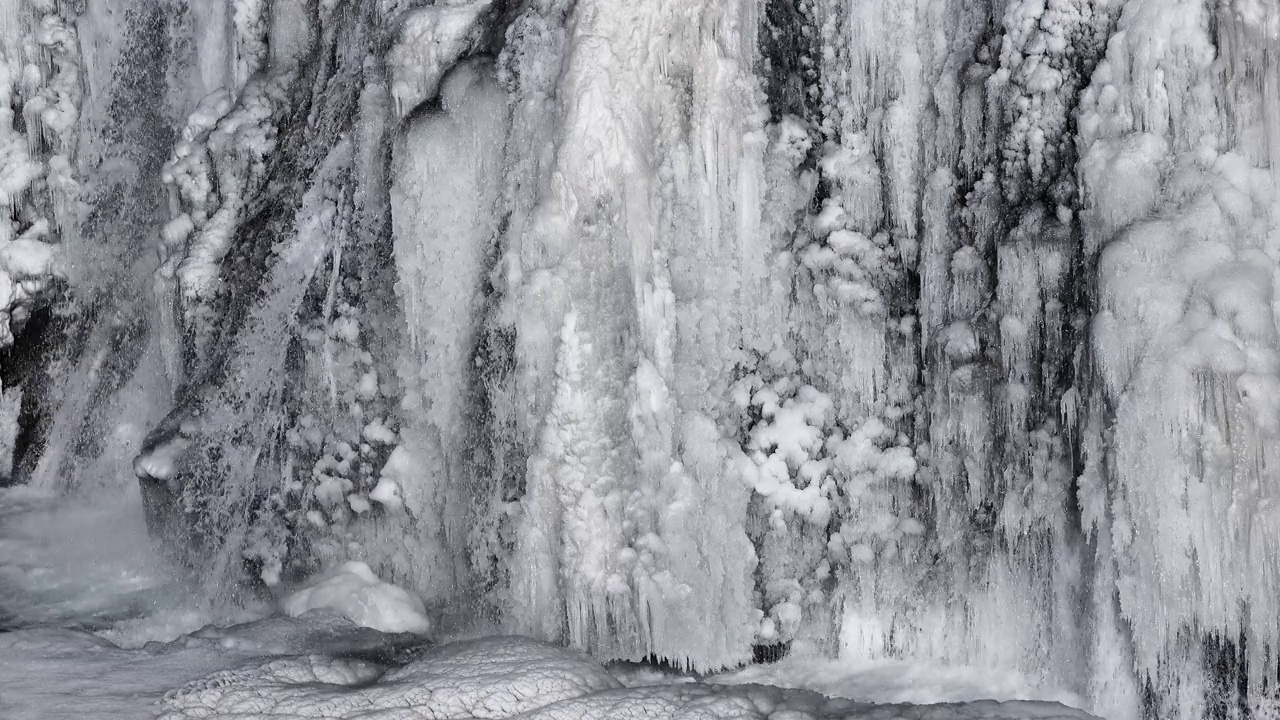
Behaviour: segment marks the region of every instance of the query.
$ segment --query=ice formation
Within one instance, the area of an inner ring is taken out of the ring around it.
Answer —
[[[80,100],[78,46],[75,28],[51,6],[38,5],[32,9],[39,20],[28,35],[13,22],[0,29],[0,125],[0,205],[8,208],[0,219],[0,347],[10,346],[34,311],[49,303],[59,281],[65,279],[65,272],[56,262],[58,251],[51,225],[63,221],[62,211],[75,184],[68,171],[69,154],[75,151],[74,129]]]
[[[1274,0],[318,0],[0,0],[0,281],[0,476],[49,490],[121,493],[120,477],[137,473],[150,526],[198,576],[199,595],[228,606],[346,567],[287,606],[325,605],[326,581],[358,594],[397,585],[412,617],[465,615],[609,659],[655,659],[704,673],[779,654],[985,667],[1053,683],[1108,718],[1266,717],[1280,708],[1280,526],[1276,512],[1280,387],[1278,180],[1280,176],[1280,8]],[[702,690],[637,695],[603,687],[571,707],[586,716],[636,701],[676,714],[703,703]],[[297,670],[337,698],[364,691],[365,669],[321,663]],[[270,682],[306,696],[291,666]],[[835,716],[852,711],[799,701],[803,713]]]
[[[431,624],[421,600],[402,588],[381,581],[366,564],[358,561],[349,561],[282,598],[280,604],[282,611],[292,618],[314,610],[332,611],[357,625],[387,632],[428,632]]]
[[[275,660],[256,667],[219,672],[193,682],[166,695],[159,717],[163,720],[236,717],[269,718],[351,717],[389,719],[429,718],[433,720],[498,719],[511,717],[563,719],[626,718],[662,720],[693,716],[708,718],[841,718],[849,720],[936,720],[1036,718],[1046,720],[1086,720],[1091,716],[1057,705],[1020,702],[989,702],[913,706],[860,704],[807,692],[752,685],[675,684],[625,687],[602,667],[581,654],[518,638],[497,638],[441,646],[404,666],[388,671],[366,662],[315,656]]]

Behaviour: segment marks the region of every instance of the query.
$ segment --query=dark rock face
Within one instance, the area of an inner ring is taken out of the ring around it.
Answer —
[[[393,296],[387,276],[390,239],[386,213],[386,144],[367,127],[383,121],[361,108],[361,97],[386,83],[374,58],[388,36],[373,2],[343,2],[321,21],[313,5],[307,10],[312,27],[319,28],[313,43],[284,66],[267,65],[246,87],[240,103],[267,103],[265,131],[272,149],[261,161],[255,194],[245,202],[224,258],[219,262],[217,291],[207,298],[175,298],[181,316],[182,378],[171,413],[146,438],[134,467],[144,490],[152,530],[188,549],[188,561],[198,565],[219,554],[239,555],[233,535],[246,529],[228,514],[265,512],[263,505],[278,501],[278,481],[265,477],[276,472],[286,444],[283,425],[305,413],[302,386],[317,379],[306,371],[302,335],[325,321],[324,313],[332,313],[331,285],[347,286],[383,318]],[[340,224],[319,229],[299,227],[308,209],[307,190],[324,186]],[[245,385],[245,354],[260,351],[270,356],[251,385]],[[307,242],[317,245],[298,265],[285,248]],[[384,330],[371,323],[372,345],[384,367],[387,360],[376,333]],[[226,485],[236,483],[242,496],[222,506]],[[282,275],[294,280],[292,296],[284,297],[278,281]],[[372,166],[354,168],[349,147],[360,144],[360,160]],[[239,568],[227,568],[229,580],[240,581]],[[345,156],[334,163],[334,149],[346,145]],[[221,425],[233,417],[246,426]]]

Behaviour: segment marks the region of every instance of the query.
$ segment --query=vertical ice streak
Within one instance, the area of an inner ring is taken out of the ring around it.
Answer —
[[[727,473],[733,448],[714,425],[725,399],[744,324],[730,300],[742,296],[741,264],[756,260],[758,185],[741,181],[740,168],[761,162],[742,123],[754,121],[752,85],[739,64],[751,62],[753,19],[693,3],[579,3],[569,18],[564,78],[558,92],[559,136],[546,190],[532,213],[511,225],[520,286],[508,300],[522,318],[516,325],[517,389],[532,451],[510,596],[517,625],[620,657],[658,656],[701,668],[748,656],[754,630],[747,581],[754,560],[741,524],[746,490]],[[613,92],[619,82],[646,90],[632,95]],[[664,38],[652,49],[642,44],[645,37]]]
[[[419,531],[434,538],[424,544],[421,588],[430,599],[448,598],[463,579],[453,565],[465,558],[466,525],[471,515],[469,446],[473,444],[476,418],[470,408],[475,376],[474,359],[488,268],[495,254],[501,170],[507,122],[505,100],[488,64],[474,63],[457,66],[444,78],[440,112],[409,120],[397,150],[391,192],[399,292],[408,330],[400,368],[406,417],[400,447],[416,468],[414,483],[400,488],[408,509],[416,515]]]

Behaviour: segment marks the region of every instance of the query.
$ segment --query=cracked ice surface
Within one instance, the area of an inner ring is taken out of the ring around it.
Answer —
[[[382,674],[382,669],[362,661],[339,660],[316,655],[271,661],[256,668],[219,672],[170,693],[163,702],[163,719],[226,717],[310,718],[315,717],[422,718],[506,718],[566,700],[621,686],[604,668],[580,653],[521,638],[490,638],[442,646],[401,668]]]
[[[229,669],[244,666],[255,668],[273,657],[297,677],[293,658],[308,651],[339,657],[370,657],[385,661],[402,650],[422,644],[417,636],[391,635],[355,626],[339,617],[313,614],[304,619],[270,618],[223,629],[210,626],[168,642],[149,642],[141,648],[125,649],[102,637],[79,630],[42,627],[0,633],[0,715],[4,720],[49,720],[53,718],[92,718],[96,720],[136,720],[155,716],[165,692],[208,676],[215,679]],[[383,668],[367,661],[329,659],[328,663],[317,661],[313,682],[337,682],[342,672],[359,673],[362,666],[381,674]],[[148,631],[157,632],[158,618],[150,619]],[[260,691],[265,691],[270,683],[259,678]],[[119,628],[101,635],[119,637]],[[146,631],[133,627],[141,635]]]
[[[550,720],[716,718],[794,720],[848,718],[885,719],[1037,718],[1086,719],[1088,714],[1050,703],[981,701],[972,703],[925,705],[867,705],[810,692],[755,685],[728,686],[694,683],[624,687],[601,666],[580,653],[519,637],[499,637],[444,645],[401,668],[383,674],[370,662],[315,656],[273,660],[257,667],[214,673],[165,696],[162,720],[197,718],[355,718],[451,720],[465,718],[546,718]]]

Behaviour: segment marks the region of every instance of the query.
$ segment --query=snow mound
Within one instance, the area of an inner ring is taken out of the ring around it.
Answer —
[[[431,626],[422,601],[404,589],[392,584],[381,581],[364,562],[349,561],[281,600],[281,608],[285,614],[295,618],[311,610],[327,610],[337,613],[357,625],[387,632],[404,632],[427,633]]]
[[[445,645],[405,667],[389,672],[382,680],[387,686],[404,688],[430,697],[430,710],[425,716],[439,718],[503,718],[530,711],[542,706],[604,690],[620,688],[621,684],[597,662],[579,652],[521,637],[494,637]]]
[[[805,720],[848,719],[957,720],[1035,718],[1041,720],[1087,720],[1092,716],[1057,704],[1030,702],[982,702],[917,706],[903,705],[871,705],[826,697],[816,693],[756,685],[722,686],[692,683],[625,688],[601,666],[583,654],[525,638],[498,637],[441,646],[401,668],[384,673],[372,663],[315,656],[273,660],[255,668],[221,671],[168,693],[162,702],[161,720],[224,718],[344,718],[411,720],[496,719],[519,716],[526,719],[571,720],[626,718],[630,720],[673,720],[677,718]]]

